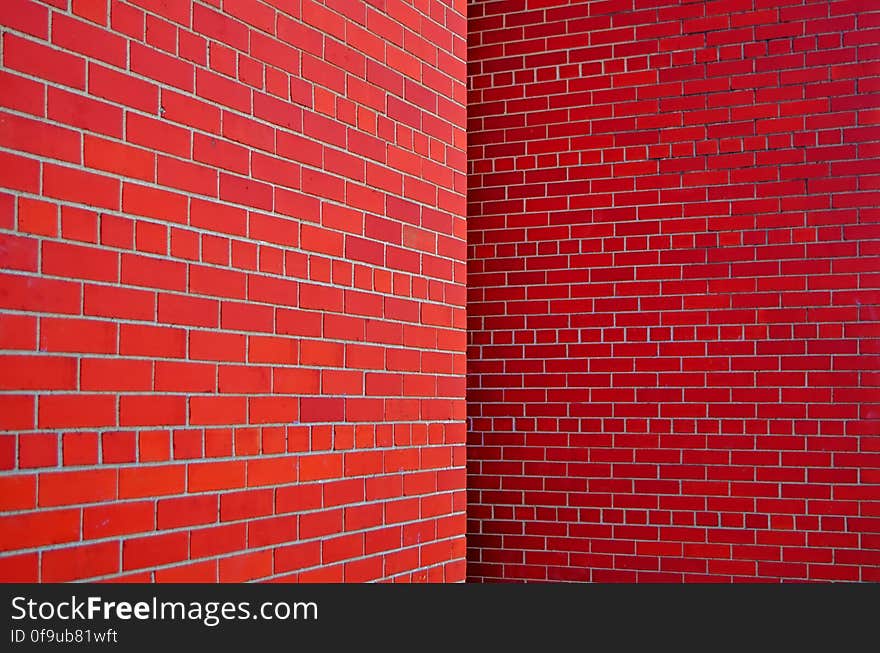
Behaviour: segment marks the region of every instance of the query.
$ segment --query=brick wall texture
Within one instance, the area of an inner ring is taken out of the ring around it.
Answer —
[[[142,581],[345,580],[462,581],[465,573],[465,138],[466,22],[464,1],[250,0],[3,0],[0,4],[0,565],[0,581],[47,581],[86,579]]]
[[[880,6],[870,1],[733,0],[684,2],[665,0],[501,0],[469,2],[468,199],[468,352],[469,478],[468,577],[477,580],[668,581],[713,580],[880,580],[880,117]]]
[[[0,21],[0,580],[247,581],[515,581],[880,580],[880,12],[871,1],[611,0],[2,0]]]

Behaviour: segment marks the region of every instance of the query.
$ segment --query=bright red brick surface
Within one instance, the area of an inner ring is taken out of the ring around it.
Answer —
[[[875,1],[725,0],[715,2],[503,0],[469,2],[469,375],[469,577],[476,580],[682,581],[701,580],[880,580],[880,163],[880,12]],[[60,303],[59,291],[47,285],[42,302]]]
[[[0,580],[124,579],[141,581],[366,580],[462,581],[465,571],[465,18],[463,1],[367,2],[348,0],[113,0],[109,2],[5,0],[0,3],[0,512]]]

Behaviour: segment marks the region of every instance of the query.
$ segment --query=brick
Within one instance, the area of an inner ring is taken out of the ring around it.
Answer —
[[[300,522],[300,537],[304,539],[340,533],[342,530],[342,510],[332,510],[306,514],[301,515]]]
[[[370,531],[365,534],[365,549],[368,554],[386,550],[400,548],[402,540],[401,533],[401,528],[399,527],[384,528]]]
[[[119,472],[119,499],[136,498],[174,494],[179,494],[184,491],[186,480],[186,467],[182,465],[165,465],[131,468],[122,468]]]
[[[235,462],[213,462],[197,464],[193,464],[188,467],[188,488],[190,492],[196,492],[218,490],[226,490],[244,487],[245,483],[245,472],[246,468],[243,462],[233,461]]]
[[[238,424],[247,422],[247,398],[241,397],[213,396],[215,397],[191,397],[189,401],[189,419],[191,424],[203,425],[208,424]]]
[[[58,463],[57,457],[58,439],[55,434],[30,433],[18,438],[18,468],[55,467]]]
[[[71,433],[65,433],[62,437],[62,456],[64,466],[89,465],[95,465],[99,459],[99,451],[97,434],[93,432],[73,432]]]
[[[201,495],[190,497],[163,499],[157,502],[157,528],[162,529],[171,529],[213,523],[218,520],[218,495]]]
[[[47,196],[59,199],[112,210],[117,210],[119,206],[119,184],[118,180],[105,176],[73,169],[48,164],[43,166],[43,193]]]
[[[301,483],[296,485],[279,488],[276,493],[276,512],[280,513],[304,510],[310,510],[322,507],[323,503],[322,496],[322,487],[320,483],[304,484]]]
[[[320,390],[320,374],[318,370],[302,368],[275,368],[272,373],[273,391],[277,393],[294,394],[318,394]]]
[[[157,361],[155,365],[155,389],[164,392],[213,392],[216,387],[216,370],[213,365],[197,363],[164,361]]]
[[[189,534],[184,531],[164,534],[127,539],[122,543],[122,564],[123,570],[128,570],[156,566],[180,561],[187,559],[189,544]]]
[[[302,245],[312,251],[320,252],[332,256],[341,256],[343,253],[343,234],[317,227],[313,227],[309,225],[302,225],[300,235]]]
[[[273,33],[275,24],[275,13],[269,8],[251,0],[233,0],[224,9],[234,17],[265,32]],[[252,33],[251,38],[263,36],[257,33]]]
[[[360,395],[363,393],[364,381],[363,376],[360,372],[354,371],[325,370],[321,374],[321,388],[323,393],[331,395]]]
[[[5,4],[0,14],[0,21],[4,25],[42,39],[46,40],[48,36],[48,12],[46,8],[20,0],[13,0]]]
[[[0,469],[7,470],[15,469],[17,462],[16,453],[17,437],[13,434],[6,434],[0,438]]]
[[[158,294],[158,321],[162,323],[216,328],[219,324],[219,306],[218,301],[173,294],[162,293]]]
[[[191,331],[189,335],[189,342],[190,358],[194,360],[223,361],[238,361],[243,362],[245,357],[246,336],[233,333],[219,333],[196,331]]]
[[[261,547],[295,541],[297,540],[298,518],[295,514],[290,516],[279,516],[262,519],[253,520],[248,523],[248,544],[252,547]]]
[[[128,219],[107,215],[102,215],[100,219],[100,244],[127,249],[132,249],[134,245],[134,222]]]
[[[297,364],[298,360],[298,341],[292,338],[272,336],[248,336],[248,357],[250,363],[273,363],[287,365]]]
[[[193,530],[191,534],[191,557],[197,558],[244,550],[246,546],[246,524],[242,523]]]
[[[41,350],[52,352],[79,352],[116,354],[117,328],[114,323],[94,320],[62,319],[46,318],[41,320],[40,343]]]
[[[36,475],[17,475],[0,477],[0,509],[7,511],[33,510],[36,506]]]
[[[5,355],[2,359],[2,369],[0,369],[0,390],[37,390],[41,389],[68,390],[76,390],[76,360],[72,358],[51,356],[19,356]]]
[[[219,183],[219,195],[221,200],[238,204],[243,204],[264,210],[271,211],[274,207],[273,190],[271,186],[254,180],[250,178],[241,177],[221,172]]]
[[[141,426],[172,425],[184,423],[186,416],[186,400],[185,396],[165,395],[133,395],[120,397],[119,404],[119,422],[121,426]]]
[[[160,156],[158,160],[157,171],[157,180],[159,184],[192,193],[216,197],[218,193],[218,172],[209,167],[189,163],[168,157]]]
[[[55,550],[45,552],[42,557],[41,566],[41,579],[45,582],[68,582],[72,580],[103,576],[119,572],[120,556],[120,544],[116,542],[104,542]]]
[[[125,119],[125,127],[126,139],[129,143],[181,157],[188,158],[192,150],[192,137],[190,132],[182,128],[170,124],[164,121],[158,120],[127,111]]]
[[[108,31],[68,17],[60,13],[57,17],[53,17],[52,30],[52,40],[55,45],[94,58],[104,61],[118,67],[124,67],[126,56],[126,44],[124,39]]]
[[[69,542],[77,540],[79,536],[80,521],[79,510],[73,509],[61,509],[17,514],[0,517],[0,550],[7,551]]]
[[[306,168],[301,171],[303,187],[311,190],[312,193],[331,200],[342,201],[345,196],[345,189],[340,183],[340,179],[336,177]]]
[[[295,160],[305,165],[309,165],[315,167],[321,167],[323,164],[323,148],[318,142],[304,138],[298,135],[283,131],[276,132],[276,153],[281,156],[289,160]]]
[[[138,433],[139,460],[142,462],[155,462],[168,461],[170,458],[170,443],[168,431],[159,430],[157,431],[142,431]]]
[[[259,397],[248,397],[248,422],[262,424],[275,423],[280,423],[284,424],[296,421],[298,416],[297,400],[293,397],[277,396]]]
[[[85,538],[94,539],[151,531],[155,526],[155,510],[153,502],[145,501],[141,502],[128,502],[83,508],[83,534]]]
[[[75,131],[36,120],[4,113],[0,117],[0,144],[7,148],[73,163],[79,163],[81,159],[82,136]]]
[[[203,432],[199,429],[175,429],[172,435],[173,453],[175,459],[193,459],[202,457],[203,453]]]
[[[245,235],[247,227],[247,213],[241,209],[207,201],[194,199],[191,204],[190,225],[203,228],[216,232],[232,235]]]
[[[210,9],[199,6],[194,8],[192,17],[194,30],[213,39],[227,44],[232,47],[242,51],[248,51],[248,31],[245,25]]]
[[[234,521],[256,517],[269,515],[273,512],[274,504],[274,493],[272,489],[250,490],[239,492],[232,492],[224,493],[220,498],[220,521]]]
[[[0,157],[0,164],[4,171],[4,177],[0,186],[28,192],[37,192],[40,181],[40,165],[36,161],[10,154],[2,153]]]
[[[348,479],[346,480],[333,481],[325,484],[325,506],[337,505],[349,503],[357,503],[364,500],[365,493],[364,484],[361,479]]]
[[[252,301],[279,305],[296,306],[299,286],[298,282],[257,275],[248,275],[247,298]]]
[[[122,207],[124,212],[182,224],[186,223],[187,219],[188,199],[183,195],[127,182],[123,184],[122,197]]]
[[[103,433],[101,439],[102,462],[110,464],[127,463],[132,463],[136,461],[137,452],[136,447],[136,439],[134,431],[114,431]]]
[[[121,324],[120,329],[120,346],[119,351],[121,355],[136,356],[151,356],[169,358],[184,358],[186,353],[186,331],[177,328],[126,324]]]
[[[135,222],[135,248],[140,251],[163,255],[168,254],[168,228],[164,225],[142,221]]]
[[[309,481],[320,480],[338,477],[342,476],[342,456],[338,454],[327,454],[319,456],[309,456],[302,459],[299,464],[299,478],[303,481]]]
[[[3,40],[4,58],[4,66],[50,81],[63,85],[80,89],[85,89],[85,60],[81,57],[73,55],[6,33]]]
[[[191,63],[163,53],[151,48],[145,47],[137,43],[130,43],[130,66],[132,71],[150,79],[173,86],[182,90],[192,92],[194,88],[194,68]]]
[[[243,582],[270,575],[272,571],[273,558],[272,552],[267,550],[250,553],[221,559],[219,575],[220,582]]]
[[[0,75],[0,84],[9,91],[0,100],[0,106],[35,115],[43,115],[45,111],[45,93],[44,86],[37,82],[3,71]]]
[[[183,291],[186,287],[186,265],[178,262],[132,254],[123,254],[121,260],[121,279],[123,283],[144,287]]]
[[[290,457],[274,457],[248,460],[247,467],[248,486],[280,485],[295,481],[297,477],[296,461]]]
[[[158,17],[148,15],[146,18],[146,27],[147,43],[156,48],[172,54],[177,54],[177,45],[178,31],[175,26]]]
[[[267,367],[237,366],[220,366],[218,378],[219,391],[223,393],[239,393],[243,394],[268,393],[271,388],[271,369]]]
[[[78,128],[107,135],[116,138],[122,138],[122,123],[123,113],[121,109],[112,105],[58,89],[50,87],[48,91],[47,114],[50,119]]]
[[[192,292],[199,294],[244,299],[246,292],[246,285],[247,279],[246,275],[237,271],[205,266],[191,265],[189,269],[189,282],[188,289]]]
[[[70,278],[110,282],[118,282],[118,255],[114,252],[107,251],[102,249],[56,242],[42,242],[42,270],[45,274]]]
[[[221,329],[228,330],[264,332],[272,332],[274,328],[274,313],[271,307],[254,304],[231,302],[221,302]]]
[[[0,579],[5,583],[37,583],[39,579],[39,554],[36,552],[26,554],[3,556],[0,560]]]
[[[227,139],[248,146],[252,149],[258,149],[273,153],[275,146],[275,134],[273,128],[250,119],[241,117],[232,113],[224,112],[222,119],[222,134]],[[290,114],[289,105],[284,105]]]
[[[85,284],[83,290],[83,297],[84,313],[87,315],[103,317],[116,317],[135,320],[152,320],[155,314],[155,307],[156,303],[155,294],[151,292],[119,287]]]
[[[145,36],[144,32],[145,28],[144,12],[136,7],[125,5],[114,5],[110,13],[110,24],[112,28],[133,38],[139,40],[144,40]]]
[[[208,101],[233,108],[243,113],[249,113],[251,109],[251,92],[247,87],[236,83],[212,72],[202,69],[197,69],[195,87],[197,96]]]
[[[116,498],[116,470],[89,470],[87,471],[72,471],[41,474],[40,481],[38,503],[41,507],[85,503],[92,503],[110,500]]]
[[[85,135],[83,139],[83,158],[86,166],[127,177],[131,177],[152,182],[155,177],[155,154],[146,150],[132,147],[116,142],[89,135]]]
[[[319,398],[304,398],[300,400],[300,420],[307,422],[331,422],[343,420],[345,413],[344,404],[344,400],[340,398]]]
[[[335,538],[327,539],[322,542],[322,563],[327,564],[350,558],[357,557],[363,555],[364,549],[364,539],[362,534],[354,534]]]
[[[163,89],[162,96],[162,106],[165,110],[164,117],[168,120],[216,134],[220,132],[220,110],[216,107],[201,101],[167,89]]]
[[[88,65],[88,90],[90,94],[149,113],[156,113],[158,109],[159,90],[156,85],[116,71],[91,61]]]
[[[30,316],[3,313],[0,317],[0,348],[8,350],[36,350],[36,342],[37,320]]]
[[[274,550],[274,560],[276,573],[301,569],[316,566],[320,564],[321,556],[321,543],[317,541],[293,544],[279,547]]]
[[[116,424],[116,404],[115,397],[109,395],[91,394],[52,394],[39,397],[38,414],[38,423],[41,428],[59,428],[112,426]]]
[[[257,92],[253,93],[254,116],[289,130],[297,130],[301,128],[302,121],[300,109],[296,108],[292,111],[289,103],[276,99],[270,95]],[[258,88],[262,86],[262,81],[258,70],[254,76],[254,83]],[[275,137],[273,132],[272,148],[263,148],[273,152],[274,148]],[[282,185],[292,186],[289,182]]]

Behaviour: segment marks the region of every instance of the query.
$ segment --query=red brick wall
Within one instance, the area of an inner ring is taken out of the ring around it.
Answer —
[[[0,580],[117,579],[142,581],[341,580],[460,580],[464,577],[465,23],[463,2],[263,0],[2,0],[0,93]]]
[[[874,1],[727,0],[718,2],[505,0],[470,3],[469,194],[469,576],[474,579],[632,581],[827,579],[880,581],[880,324],[880,158],[880,14]]]

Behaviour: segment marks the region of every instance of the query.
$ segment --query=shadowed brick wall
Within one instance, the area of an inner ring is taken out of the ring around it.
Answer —
[[[678,581],[701,580],[880,580],[880,264],[880,14],[876,2],[775,0],[673,1],[472,0],[469,4],[469,249],[468,354],[469,576],[475,580]]]
[[[346,580],[460,580],[464,579],[465,21],[463,1],[246,0],[3,0],[0,5],[0,506],[0,580],[115,579],[137,581]]]

